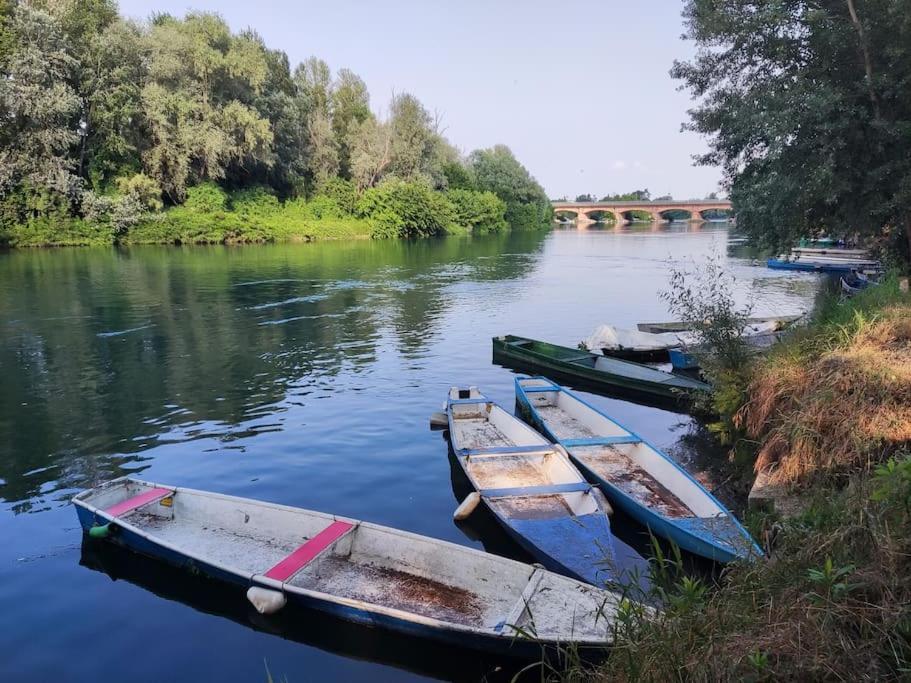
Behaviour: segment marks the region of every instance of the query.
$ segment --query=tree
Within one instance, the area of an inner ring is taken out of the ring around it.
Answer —
[[[625,193],[608,195],[602,197],[601,201],[650,201],[651,199],[650,191],[647,189],[643,189]]]
[[[348,146],[348,132],[352,126],[361,122],[371,116],[369,105],[369,95],[366,85],[362,79],[348,69],[341,69],[338,74],[332,90],[331,100],[332,104],[331,119],[332,128],[338,153],[339,174],[345,178],[349,178],[350,168],[350,154]]]
[[[331,121],[327,115],[321,112],[315,112],[310,115],[308,123],[308,170],[317,189],[339,173],[339,153],[337,143],[333,134]]]
[[[262,46],[253,35],[232,36],[228,27],[221,18],[211,14],[191,13],[182,21],[164,17],[153,25],[149,39],[150,48],[149,81],[142,90],[143,108],[148,121],[151,145],[143,157],[147,173],[157,181],[172,201],[183,201],[188,185],[208,179],[243,176],[249,166],[272,165],[273,134],[269,121],[261,116],[251,105],[268,77],[268,66]]]
[[[507,222],[514,226],[536,227],[550,222],[552,214],[552,207],[546,195],[541,187],[524,167],[517,160],[509,148],[504,145],[498,145],[490,149],[476,150],[468,157],[479,190],[493,192],[507,205],[506,218]]]
[[[435,134],[430,115],[420,102],[412,95],[405,93],[393,96],[390,108],[390,125],[392,129],[392,159],[391,172],[398,177],[407,179],[416,177],[427,169],[427,161],[431,153]]]
[[[907,0],[841,0],[756,3],[752,0],[688,0],[684,12],[688,36],[699,48],[693,61],[675,63],[671,75],[683,81],[698,101],[685,127],[709,137],[710,151],[697,161],[722,166],[740,227],[760,242],[782,247],[809,233],[851,231],[873,236],[902,231],[911,249],[911,89],[911,2]]]
[[[348,133],[349,165],[350,178],[360,191],[375,186],[387,171],[392,161],[392,148],[393,138],[391,125],[378,121],[372,116],[362,121],[353,123]]]
[[[16,192],[19,200],[19,221],[31,214],[44,212],[53,207],[65,210],[77,197],[79,185],[72,153],[78,139],[73,122],[79,111],[80,99],[69,83],[77,64],[67,51],[65,39],[60,23],[50,14],[28,3],[19,3],[13,9],[7,24],[14,48],[5,56],[0,75],[0,198]]]
[[[596,200],[594,196],[590,194],[582,194],[576,196],[575,201],[578,202],[595,202]]]

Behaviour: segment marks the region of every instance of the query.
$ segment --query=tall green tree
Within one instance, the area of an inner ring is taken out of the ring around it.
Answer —
[[[251,106],[268,77],[268,65],[262,46],[250,35],[233,36],[222,18],[210,14],[191,13],[183,21],[165,17],[153,26],[149,39],[150,62],[148,84],[143,88],[142,97],[151,137],[151,145],[144,158],[148,174],[158,181],[172,201],[183,201],[188,185],[208,179],[223,179],[227,174],[242,175],[249,165],[272,165],[273,133],[269,122]]]
[[[468,157],[478,189],[491,192],[498,196],[507,205],[506,218],[507,222],[516,227],[537,227],[548,222],[552,216],[552,207],[543,189],[515,157],[510,149],[504,145],[498,145],[490,149],[476,150]]]
[[[687,0],[684,11],[688,37],[698,45],[694,60],[675,63],[672,75],[682,80],[698,101],[686,127],[709,137],[710,150],[698,162],[722,166],[740,226],[760,242],[783,247],[805,234],[824,232],[881,235],[886,231],[903,232],[911,249],[911,0],[777,0],[769,3],[750,0]]]
[[[348,145],[348,134],[351,127],[363,121],[372,115],[369,106],[369,94],[365,83],[361,78],[348,69],[341,69],[337,75],[331,95],[331,122],[339,159],[339,174],[344,178],[350,178],[350,151]]]
[[[12,47],[4,56],[0,76],[0,198],[16,200],[17,206],[13,211],[20,220],[55,207],[65,209],[78,195],[79,185],[73,151],[79,141],[74,124],[80,108],[80,99],[70,83],[78,62],[68,53],[64,32],[58,19],[29,3],[17,3],[5,21]]]

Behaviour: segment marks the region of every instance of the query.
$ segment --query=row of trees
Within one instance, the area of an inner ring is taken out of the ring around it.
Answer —
[[[507,220],[540,223],[548,219],[549,203],[540,187],[505,146],[474,152],[465,159],[443,136],[439,121],[410,93],[394,94],[384,120],[373,113],[364,80],[345,68],[333,75],[326,63],[314,57],[292,68],[285,52],[269,49],[252,29],[235,34],[217,14],[191,13],[181,19],[162,13],[141,24],[120,17],[114,0],[0,0],[0,221],[9,226],[47,217],[73,215],[128,224],[139,215],[185,202],[189,188],[212,181],[229,192],[252,187],[266,188],[279,198],[310,197],[342,181],[360,195],[388,180],[421,184],[431,190],[491,191],[505,203]]]
[[[610,194],[601,197],[600,200],[596,199],[596,195],[590,194],[580,194],[575,197],[575,201],[580,202],[592,202],[599,201],[603,202],[614,201],[673,201],[673,197],[669,194],[664,195],[652,198],[650,191],[646,188],[641,190],[635,190],[631,192]],[[705,199],[713,200],[718,198],[717,193],[713,192],[705,197]]]

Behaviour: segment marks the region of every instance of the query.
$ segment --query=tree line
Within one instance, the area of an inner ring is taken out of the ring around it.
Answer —
[[[498,229],[506,224],[539,225],[549,221],[550,205],[542,189],[505,145],[463,155],[444,137],[439,118],[410,93],[393,94],[384,119],[374,114],[365,82],[348,68],[334,72],[316,56],[292,67],[285,52],[269,48],[253,29],[236,33],[216,14],[192,12],[181,18],[159,13],[142,23],[122,18],[113,0],[0,0],[0,239],[15,243],[16,234],[39,224],[47,235],[74,223],[116,241],[157,220],[158,229],[145,232],[169,240],[167,225],[190,215],[188,210],[163,219],[172,207],[185,208],[189,199],[197,218],[209,210],[229,214],[235,209],[279,211],[292,202],[310,222],[326,218],[367,221],[374,236],[435,234],[458,228]],[[318,198],[317,207],[302,209]]]

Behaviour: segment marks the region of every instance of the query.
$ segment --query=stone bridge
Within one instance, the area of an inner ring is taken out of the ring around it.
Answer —
[[[659,201],[622,201],[580,202],[558,201],[552,203],[556,217],[572,215],[572,219],[578,226],[603,220],[609,213],[619,223],[630,220],[629,213],[635,211],[648,213],[653,221],[657,222],[670,220],[669,216],[670,212],[685,212],[689,215],[687,220],[697,222],[706,220],[702,213],[712,210],[720,210],[732,215],[732,206],[729,200],[675,200]],[[598,218],[593,218],[592,214],[599,214]]]

